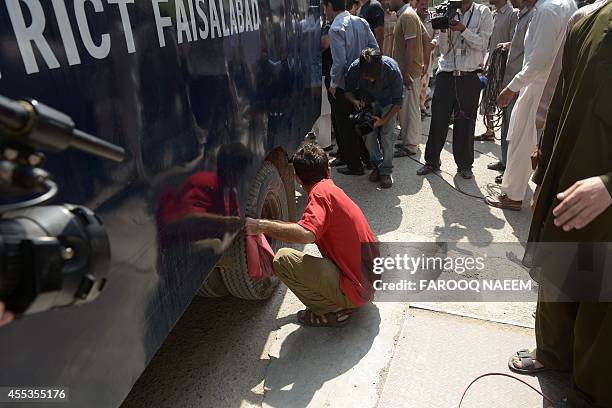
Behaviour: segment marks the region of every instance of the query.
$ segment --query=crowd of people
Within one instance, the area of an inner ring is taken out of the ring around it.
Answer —
[[[384,188],[392,187],[393,158],[417,154],[422,132],[421,118],[427,114],[428,90],[433,47],[438,41],[431,26],[427,0],[412,1],[390,0],[385,5],[373,0],[347,3],[343,0],[324,1],[326,19],[322,28],[323,73],[327,97],[331,108],[328,119],[331,123],[338,150],[329,154],[336,158],[331,162],[331,167],[340,167],[338,172],[348,175],[363,175],[366,168],[371,170],[369,179]],[[372,118],[369,129],[357,126],[361,116],[356,114],[366,110]],[[396,144],[398,136],[401,141]]]
[[[422,166],[416,172],[422,176],[439,170],[450,123],[453,127],[452,151],[459,176],[473,178],[474,142],[495,140],[495,121],[488,111],[483,112],[487,129],[482,135],[474,136],[484,75],[492,77],[489,55],[503,49],[505,68],[496,102],[501,109],[501,158],[487,167],[500,173],[501,193],[484,199],[489,206],[520,211],[530,179],[537,185],[532,201],[533,214],[528,243],[612,243],[612,0],[600,0],[579,9],[573,0],[491,0],[492,7],[466,0],[446,29],[434,30],[427,0],[389,0],[383,4],[375,0],[323,0],[326,18],[322,30],[323,68],[331,125],[319,124],[319,144],[307,142],[298,149],[292,160],[297,179],[309,196],[302,218],[296,223],[246,218],[245,230],[248,235],[262,234],[287,243],[317,244],[323,257],[315,257],[291,248],[280,249],[274,259],[275,273],[307,307],[296,316],[302,325],[344,327],[354,311],[372,299],[374,289],[362,273],[364,245],[376,253],[376,238],[359,206],[330,179],[330,165],[344,175],[362,175],[370,168],[369,180],[385,188],[392,187],[393,158],[416,155],[422,140],[422,119],[427,116],[431,89],[431,122]],[[540,283],[536,313],[536,350],[520,350],[507,361],[511,371],[532,375],[546,370],[571,371],[574,385],[569,396],[570,407],[612,407],[609,367],[612,360],[612,303],[581,299],[559,302],[549,293],[560,271],[540,266],[533,278]],[[567,270],[576,276],[603,264],[609,276],[610,251],[595,262],[592,248],[581,252]],[[0,327],[15,317],[0,303]],[[338,147],[330,164],[325,148],[330,148],[332,130]]]
[[[492,85],[481,79],[497,77],[501,85],[493,94],[495,106],[501,110],[501,155],[487,168],[499,172],[495,180],[501,187],[500,193],[485,197],[487,205],[507,210],[521,210],[530,179],[537,185],[531,201],[533,212],[528,243],[572,243],[581,248],[563,272],[570,282],[584,280],[584,274],[602,267],[609,276],[609,251],[595,261],[595,243],[612,243],[612,1],[578,2],[574,0],[490,0],[490,6],[463,0],[461,9],[446,29],[434,30],[426,1],[390,0],[382,5],[376,0],[345,4],[344,0],[324,0],[327,23],[323,31],[324,71],[337,147],[331,166],[346,166],[337,171],[349,175],[363,175],[366,167],[371,169],[369,179],[385,188],[392,187],[393,158],[417,154],[421,141],[422,118],[428,114],[429,83],[433,82],[430,125],[422,167],[416,173],[422,176],[439,170],[450,123],[453,127],[452,151],[459,176],[468,179],[473,178],[474,142],[495,141],[496,120],[481,102],[481,91]],[[532,375],[545,370],[570,371],[574,382],[566,406],[612,407],[609,367],[612,360],[612,302],[576,297],[561,299],[556,284],[562,271],[548,267],[547,261],[532,270],[532,277],[540,284],[536,316],[536,349],[519,351],[507,361],[511,371]],[[326,308],[329,313],[301,315],[301,322],[313,325],[342,324],[348,320],[353,309],[342,299]],[[308,219],[313,211],[330,214],[342,206],[330,193],[312,193],[318,186],[306,183],[310,195],[305,215]],[[361,215],[350,201],[344,211],[353,210],[366,243],[374,240]],[[299,152],[301,159],[318,163],[327,155],[311,146]],[[349,291],[368,286],[352,279],[342,267],[336,271]],[[311,233],[309,243],[325,238],[320,225],[310,226],[303,220],[298,224]],[[374,118],[371,128],[355,125],[354,120],[362,110],[369,110]],[[285,255],[277,258],[277,268],[283,275],[290,262],[298,262]],[[483,114],[487,130],[481,135],[474,135],[478,114]],[[323,256],[342,266],[340,257],[329,248]],[[503,55],[503,70],[490,63],[493,55]],[[329,172],[322,165],[318,179],[327,179]],[[354,305],[365,300],[353,294]],[[257,222],[249,228],[262,232]],[[395,132],[398,118],[401,131]]]
[[[424,154],[424,165],[416,171],[419,176],[440,170],[441,156],[451,123],[453,128],[452,149],[458,175],[466,179],[473,178],[474,143],[496,140],[494,117],[481,109],[486,125],[486,133],[475,136],[484,77],[502,75],[497,104],[502,111],[500,121],[501,153],[498,161],[486,167],[498,172],[494,181],[501,185],[501,193],[485,197],[487,205],[510,210],[521,210],[535,164],[536,149],[561,67],[561,57],[568,23],[577,6],[575,0],[561,0],[558,4],[540,0],[490,0],[490,5],[464,0],[458,15],[446,29],[434,30],[427,0],[352,0],[331,0],[322,2],[325,8],[322,35],[323,59],[327,111],[327,134],[319,134],[319,140],[334,159],[331,164],[343,175],[363,175],[366,168],[371,170],[369,179],[385,188],[392,187],[393,158],[416,155],[422,140],[422,119],[432,116]],[[365,109],[374,116],[372,130],[366,135],[356,130],[355,113]],[[487,62],[498,47],[504,51],[505,72],[492,72]],[[391,66],[396,74],[392,82],[388,73]],[[331,133],[335,138],[337,150],[333,151]]]

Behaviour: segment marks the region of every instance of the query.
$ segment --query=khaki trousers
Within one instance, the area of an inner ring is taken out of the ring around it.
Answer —
[[[315,257],[291,248],[282,248],[277,253],[273,262],[275,273],[279,278],[298,298],[303,304],[317,315],[321,315],[341,309],[356,308],[354,304],[345,296],[340,287],[340,269],[328,258]]]
[[[401,135],[403,147],[413,152],[417,151],[422,139],[422,127],[420,105],[421,81],[421,77],[414,77],[411,89],[404,88],[404,98],[400,114]]]

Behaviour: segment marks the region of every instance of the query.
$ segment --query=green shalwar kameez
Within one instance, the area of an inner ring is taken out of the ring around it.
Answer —
[[[577,181],[595,176],[601,176],[612,195],[612,1],[602,8],[579,21],[570,32],[564,48],[562,72],[549,111],[540,146],[540,161],[532,180],[541,187],[533,217],[529,238],[529,242],[612,242],[612,206],[583,229],[566,232],[554,225],[552,211],[559,202],[556,198],[556,194],[567,189]],[[562,303],[538,302],[536,323],[537,360],[550,369],[573,370],[574,390],[569,398],[572,407],[612,407],[612,303]],[[542,273],[556,273],[549,270]]]

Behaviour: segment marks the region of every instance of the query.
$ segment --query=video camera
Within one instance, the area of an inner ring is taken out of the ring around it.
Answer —
[[[70,147],[104,158],[122,162],[125,153],[123,149],[74,128],[74,123],[70,117],[35,100],[12,100],[0,95],[0,191],[3,197],[10,195],[28,196],[27,200],[0,205],[0,300],[18,316],[89,302],[96,298],[104,286],[110,262],[110,243],[102,221],[92,210],[82,206],[66,204],[47,206],[39,206],[56,196],[58,189],[50,174],[43,169],[44,157],[41,151],[60,152]]]
[[[458,10],[462,9],[462,0],[448,0],[435,7],[435,11],[434,15],[431,19],[431,22],[433,29],[440,30],[444,30],[450,28],[450,23],[458,14]]]
[[[355,129],[356,133],[361,137],[362,137],[374,131],[374,116],[380,116],[381,108],[375,103],[367,105],[362,109],[355,113],[349,115],[349,119],[353,122]]]

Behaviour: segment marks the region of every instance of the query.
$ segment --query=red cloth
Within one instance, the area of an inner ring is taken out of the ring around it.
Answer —
[[[181,218],[191,213],[209,213],[230,216],[237,216],[240,212],[238,201],[235,193],[231,189],[229,193],[225,195],[217,174],[213,172],[202,171],[193,174],[186,179],[179,189],[168,188],[162,192],[160,199],[159,210],[159,220],[165,224],[178,218]]]
[[[274,274],[273,263],[274,257],[274,253],[266,238],[263,234],[256,235],[246,235],[246,248],[248,272],[252,279],[259,280],[267,278]]]
[[[344,191],[335,185],[331,179],[324,179],[316,184],[310,191],[306,208],[302,217],[298,224],[312,232],[316,238],[316,243],[322,255],[332,260],[340,270],[340,287],[344,294],[357,306],[361,306],[371,299],[373,294],[372,282],[367,274],[372,271],[364,270],[364,260],[362,256],[362,244],[375,243],[376,239],[365,217],[359,207],[348,197]]]
[[[170,245],[178,241],[193,241],[205,238],[221,237],[226,230],[212,231],[201,228],[201,224],[183,225],[178,229],[170,227],[173,222],[179,221],[190,214],[207,213],[225,216],[240,216],[239,203],[234,189],[224,189],[217,174],[213,172],[202,171],[193,174],[186,179],[179,188],[168,187],[161,193],[158,206],[157,217],[159,240],[162,247]]]

